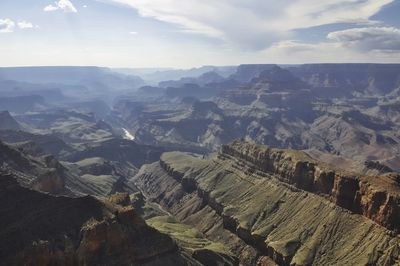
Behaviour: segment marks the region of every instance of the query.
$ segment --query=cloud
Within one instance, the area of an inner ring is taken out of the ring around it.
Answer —
[[[372,63],[370,62],[379,63],[398,63],[400,59],[400,53],[389,53],[384,51],[378,50],[363,51],[350,49],[341,45],[341,43],[324,41],[317,43],[306,43],[291,41],[286,41],[282,42],[277,42],[257,55],[262,58],[263,58],[264,62],[283,63],[289,64],[310,63]]]
[[[47,6],[43,9],[46,12],[50,12],[54,11],[61,10],[65,12],[73,13],[77,13],[78,12],[77,10],[71,1],[67,0],[59,0],[54,3],[54,4],[55,5],[51,4]]]
[[[29,29],[34,28],[34,26],[31,22],[23,21],[19,21],[17,24],[18,28],[23,29]]]
[[[136,8],[141,16],[147,17],[177,25],[182,31],[201,34],[213,38],[217,38],[250,49],[262,49],[279,40],[289,39],[293,30],[335,23],[351,23],[372,24],[376,22],[369,19],[385,5],[395,0],[301,0],[294,1],[290,0],[249,0],[245,1],[239,0],[187,0],[183,1],[177,0],[108,0]]]
[[[134,35],[138,35],[138,32],[136,31],[132,31],[130,32],[129,33],[129,34]]]
[[[327,38],[336,42],[337,42],[346,47],[363,51],[368,51],[375,50],[391,52],[392,51],[400,51],[400,30],[396,28],[392,27],[367,27],[365,28],[356,28],[348,29],[340,31],[332,32],[328,34]]]
[[[58,10],[60,8],[57,6],[50,5],[46,6],[43,10],[46,12],[49,12]]]
[[[15,26],[15,22],[13,20],[9,19],[0,19],[0,33],[10,33],[14,31]]]
[[[20,29],[24,30],[29,29],[34,29],[32,28],[38,29],[39,27],[38,25],[34,25],[30,22],[24,20],[17,22],[11,19],[0,19],[0,33],[11,33],[15,31],[15,29]]]
[[[315,43],[308,43],[291,40],[276,42],[268,48],[263,51],[263,56],[270,61],[281,63],[319,63],[324,62],[341,63],[345,62],[364,63],[376,62],[385,63],[398,63],[400,60],[400,29],[389,27],[364,27],[362,28],[354,28],[332,32],[327,35],[325,40]]]

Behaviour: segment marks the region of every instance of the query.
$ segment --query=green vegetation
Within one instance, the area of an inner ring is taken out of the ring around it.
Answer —
[[[189,225],[183,224],[176,221],[173,217],[169,216],[160,216],[154,217],[145,222],[158,230],[171,236],[182,246],[187,249],[194,251],[200,249],[207,249],[213,251],[217,253],[221,253],[229,255],[229,251],[227,251],[222,243],[213,242],[207,239],[195,228]]]

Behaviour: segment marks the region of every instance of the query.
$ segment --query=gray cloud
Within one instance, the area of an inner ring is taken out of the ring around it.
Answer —
[[[9,19],[0,19],[0,33],[9,33],[14,31],[15,26],[15,22],[13,20]]]
[[[329,33],[327,37],[329,39],[339,43],[346,47],[347,47],[364,51],[376,50],[385,51],[400,51],[400,30],[396,28],[390,27],[368,27],[364,28],[356,28],[333,32]]]

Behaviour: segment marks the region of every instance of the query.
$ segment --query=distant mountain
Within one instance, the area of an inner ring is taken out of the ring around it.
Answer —
[[[386,95],[394,92],[400,88],[400,64],[307,64],[288,68],[291,72],[312,86],[318,95],[325,96],[343,97],[344,96],[361,94],[366,95]]]
[[[0,130],[20,130],[21,128],[19,123],[12,117],[8,111],[1,111],[0,114]]]
[[[166,89],[166,98],[153,101],[140,101],[136,99],[131,108],[128,100],[123,104],[115,105],[116,114],[122,118],[121,122],[126,124],[135,134],[138,141],[144,144],[171,146],[177,147],[181,144],[187,147],[215,150],[222,144],[238,138],[252,139],[260,143],[280,148],[313,149],[355,159],[362,164],[367,161],[378,161],[399,172],[400,138],[399,132],[400,112],[398,105],[400,94],[400,65],[370,64],[324,64],[287,66],[283,67],[267,64],[240,65],[235,73],[223,81],[200,86],[192,83],[179,87],[170,87]],[[207,111],[191,117],[191,103],[195,102],[195,98],[205,101],[213,101],[220,111],[217,115],[210,115]],[[180,99],[171,104],[171,99]]]
[[[222,82],[226,79],[214,71],[210,71],[203,74],[198,77],[187,77],[179,79],[180,80],[163,81],[159,83],[159,86],[164,88],[171,87],[178,87],[178,88],[186,85],[187,84],[195,84],[201,86],[208,85],[206,84]]]
[[[224,77],[228,77],[230,75],[236,70],[236,66],[201,66],[203,67],[188,69],[152,69],[123,69],[115,69],[116,72],[140,76],[147,83],[151,85],[157,85],[159,82],[173,80],[178,80],[182,78],[195,78],[200,76],[205,73],[210,72],[214,72]]]
[[[47,101],[56,102],[65,100],[66,96],[64,95],[65,91],[68,95],[68,91],[74,90],[78,89],[76,87],[72,86],[56,84],[51,85],[47,84],[37,84],[24,82],[20,82],[12,80],[0,80],[0,97],[16,97],[36,95],[41,97]]]
[[[44,98],[38,95],[26,95],[26,96],[4,97],[0,97],[0,110],[7,110],[11,112],[18,113],[24,113],[30,111],[34,111],[34,110],[43,108],[46,104]]]
[[[258,77],[261,73],[261,72],[270,70],[275,67],[276,67],[276,65],[270,64],[242,64],[244,65],[240,65],[237,69],[236,72],[229,76],[229,78],[237,81],[244,82],[249,82],[254,78]]]
[[[129,75],[125,75],[115,72],[108,68],[96,67],[79,67],[69,66],[67,67],[24,67],[4,68],[0,68],[0,80],[12,80],[22,82],[36,83],[38,84],[55,83],[69,85],[84,85],[89,88],[105,90],[106,89],[116,89],[120,90],[125,89],[134,89],[145,84],[142,79],[136,76]]]

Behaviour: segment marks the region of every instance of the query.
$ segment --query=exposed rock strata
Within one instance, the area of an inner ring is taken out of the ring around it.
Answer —
[[[354,204],[350,199],[355,194],[360,195],[360,205],[365,207],[358,211],[382,224],[395,225],[395,222],[389,219],[393,210],[387,208],[393,204],[379,193],[369,191],[374,184],[362,183],[356,176],[344,175],[338,170],[330,171],[322,165],[318,165],[308,157],[295,157],[295,152],[272,150],[247,143],[236,143],[222,149],[222,153],[217,157],[206,159],[182,153],[166,153],[161,158],[160,163],[144,166],[134,180],[139,189],[143,190],[147,198],[155,201],[183,222],[194,225],[210,238],[218,238],[227,245],[233,253],[237,255],[243,264],[250,265],[261,263],[267,255],[280,265],[350,265],[354,264],[389,265],[399,263],[398,249],[400,241],[393,233],[361,215],[356,215],[336,205]],[[384,200],[389,201],[377,212],[376,207]],[[270,152],[275,156],[275,160],[268,160]],[[389,215],[374,216],[378,212]],[[388,195],[392,195],[394,191],[387,191]],[[234,153],[240,146],[240,152]],[[314,193],[309,192],[320,192],[321,196]],[[380,221],[378,217],[386,217]],[[356,187],[361,182],[362,187]]]
[[[222,145],[221,152],[222,156],[232,156],[254,165],[257,169],[268,173],[272,173],[282,181],[293,185],[301,189],[316,193],[325,194],[335,203],[353,212],[362,214],[367,217],[390,229],[400,231],[400,188],[397,182],[398,174],[390,174],[376,177],[364,176],[344,171],[317,161],[312,159],[306,154],[302,152],[268,148],[268,147],[246,142],[237,142],[230,145]]]

